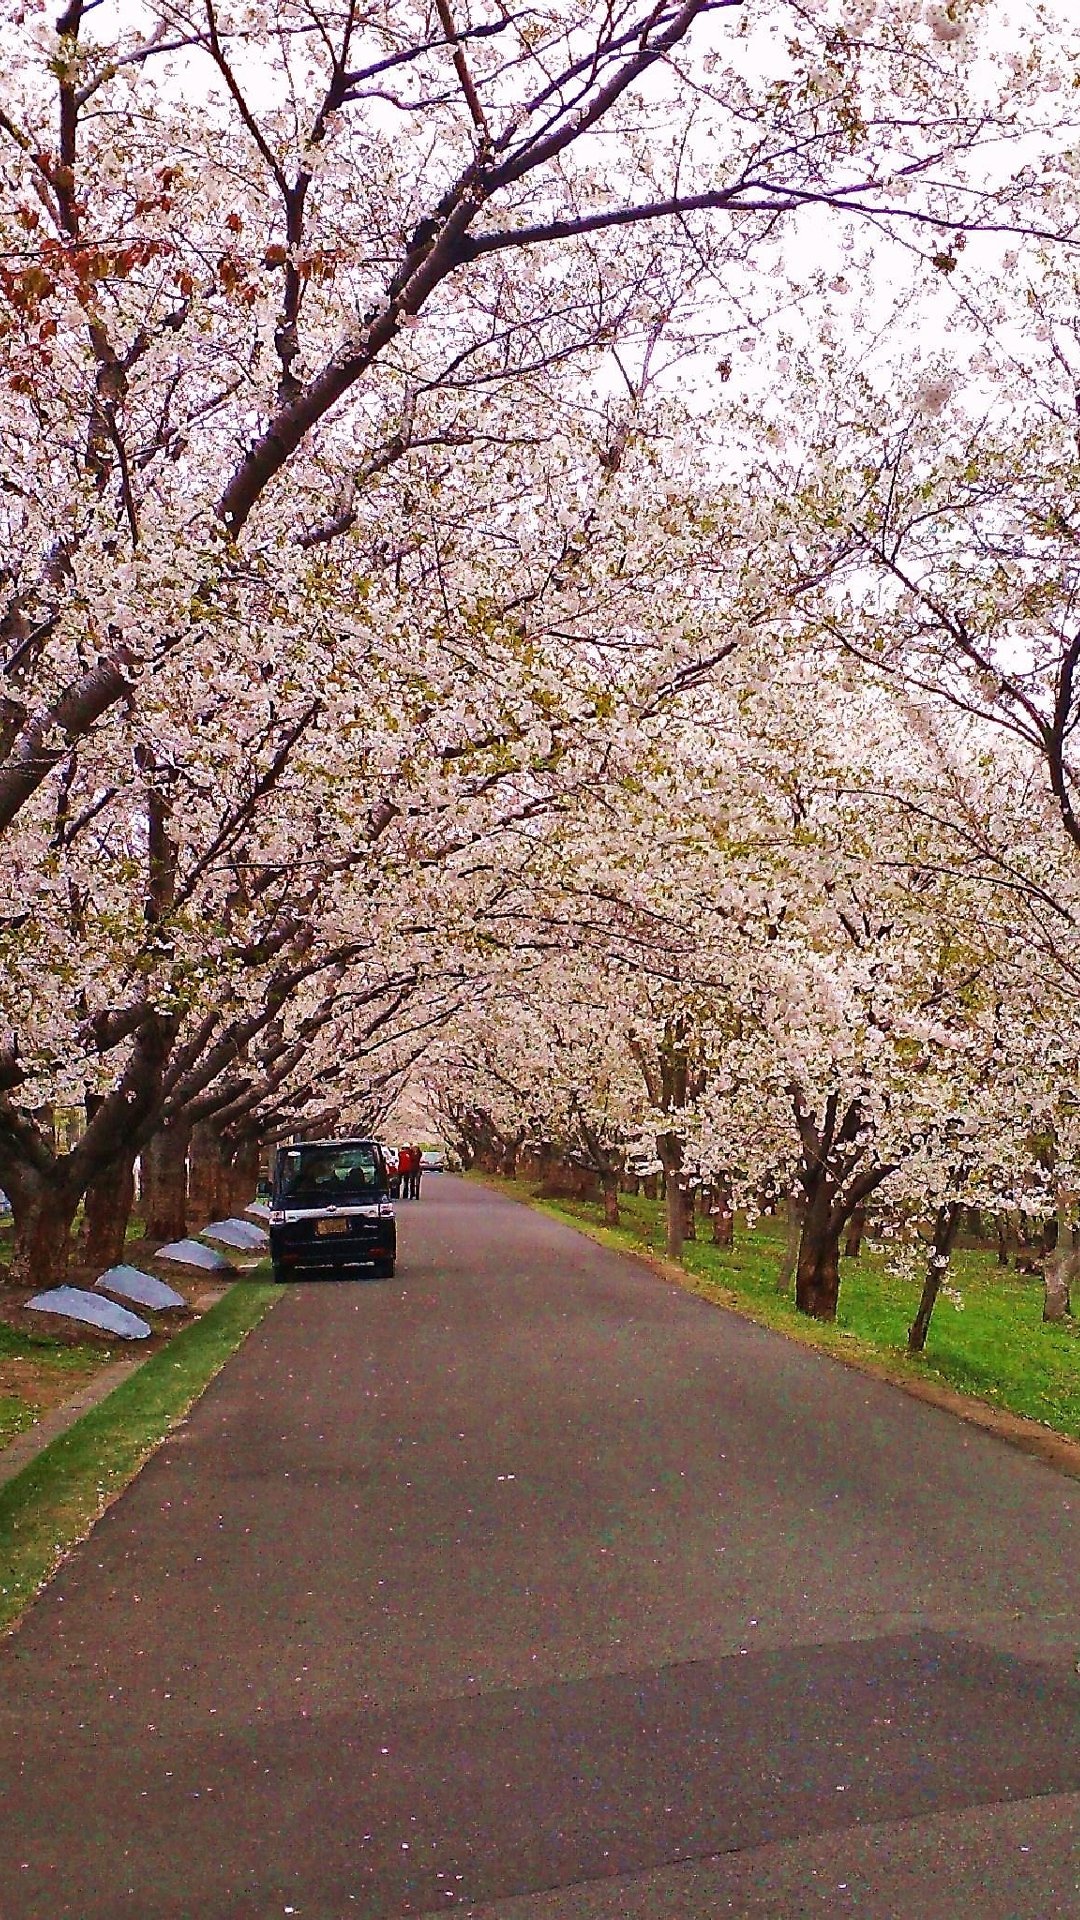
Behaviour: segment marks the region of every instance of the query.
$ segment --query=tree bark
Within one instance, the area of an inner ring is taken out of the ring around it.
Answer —
[[[1059,1324],[1071,1318],[1071,1285],[1080,1279],[1080,1258],[1072,1250],[1072,1216],[1075,1203],[1073,1196],[1062,1190],[1058,1193],[1056,1210],[1053,1222],[1052,1246],[1047,1234],[1047,1253],[1044,1265],[1044,1287],[1043,1322],[1049,1324]]]
[[[961,1217],[960,1203],[948,1202],[938,1209],[919,1308],[909,1330],[907,1345],[910,1352],[923,1352],[933,1311],[948,1268]]]
[[[122,1261],[127,1229],[133,1207],[135,1187],[134,1172],[136,1150],[132,1145],[90,1179],[84,1197],[84,1214],[79,1246],[80,1259],[88,1265],[105,1269]]]
[[[682,1189],[683,1197],[683,1235],[684,1241],[696,1241],[697,1236],[695,1194],[694,1186],[687,1186]]]
[[[796,1305],[801,1312],[820,1320],[830,1322],[835,1321],[839,1291],[839,1245],[844,1222],[832,1223],[828,1206],[816,1198],[805,1209],[796,1264]]]
[[[840,1238],[856,1210],[867,1203],[871,1196],[896,1169],[892,1164],[865,1164],[868,1144],[858,1099],[843,1105],[837,1091],[827,1097],[820,1119],[804,1098],[801,1088],[796,1083],[790,1088],[802,1149],[800,1179],[806,1198],[795,1273],[797,1309],[814,1318],[835,1321],[839,1287]]]
[[[77,1185],[25,1166],[7,1175],[7,1189],[13,1212],[14,1242],[12,1259],[6,1274],[9,1285],[47,1289],[64,1283],[67,1278],[72,1243],[71,1230],[81,1193]]]
[[[724,1176],[717,1184],[714,1190],[711,1210],[712,1238],[715,1245],[730,1250],[734,1247],[734,1213],[732,1205],[731,1182]]]
[[[144,1231],[148,1239],[164,1242],[184,1237],[187,1227],[187,1156],[191,1129],[181,1124],[162,1127],[152,1135],[141,1157],[142,1188],[140,1206],[144,1219]]]
[[[232,1154],[229,1171],[229,1211],[240,1215],[250,1205],[255,1196],[261,1161],[260,1143],[257,1136],[249,1136],[240,1142]]]
[[[1047,1324],[1061,1324],[1071,1318],[1071,1286],[1080,1280],[1080,1255],[1065,1249],[1048,1254],[1045,1264],[1043,1322]]]
[[[603,1175],[603,1188],[604,1220],[606,1225],[614,1227],[620,1224],[619,1190],[619,1175],[614,1173]]]
[[[1006,1268],[1010,1265],[1011,1249],[1011,1223],[1007,1213],[998,1213],[995,1218],[997,1245],[997,1263],[999,1267]]]
[[[844,1254],[846,1258],[859,1259],[861,1252],[861,1245],[866,1223],[866,1208],[860,1205],[855,1208],[848,1225],[844,1247]]]
[[[220,1217],[226,1174],[221,1137],[215,1125],[209,1121],[199,1121],[192,1130],[189,1153],[188,1190],[188,1217],[197,1228]]]

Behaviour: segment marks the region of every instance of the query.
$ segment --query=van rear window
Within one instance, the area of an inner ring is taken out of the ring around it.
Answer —
[[[374,1145],[358,1145],[297,1147],[281,1150],[277,1165],[277,1188],[281,1200],[308,1201],[327,1204],[380,1191],[386,1185],[383,1170]]]

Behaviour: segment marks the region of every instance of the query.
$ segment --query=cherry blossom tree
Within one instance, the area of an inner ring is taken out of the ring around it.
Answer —
[[[449,1078],[459,1113],[487,1116],[491,1137],[518,1142],[531,1128],[567,1141],[566,1093],[591,1084],[621,1149],[655,1152],[668,1173],[670,1251],[678,1252],[683,1175],[723,1177],[741,1203],[755,1206],[764,1187],[802,1193],[795,1299],[804,1312],[830,1319],[837,1310],[840,1238],[857,1207],[880,1194],[899,1231],[931,1218],[930,1279],[920,1332],[943,1276],[960,1206],[1031,1202],[1031,1140],[1061,1097],[1060,1050],[1076,1032],[1068,997],[1052,981],[1033,990],[1024,938],[981,873],[959,867],[947,824],[933,824],[950,793],[943,767],[904,705],[835,683],[830,703],[805,703],[812,659],[786,677],[777,672],[751,709],[700,685],[665,722],[665,739],[640,743],[637,774],[603,790],[604,845],[581,819],[567,827],[500,898],[501,955],[514,989],[484,1003],[481,1041],[475,1033]],[[596,1071],[597,1035],[623,1064],[618,1074]],[[982,766],[973,752],[966,771],[974,793]]]
[[[110,34],[96,8],[71,0],[57,20],[21,9],[1,107],[0,379],[5,397],[0,822],[5,830],[5,1044],[0,1053],[0,1171],[19,1220],[18,1277],[62,1264],[72,1212],[86,1193],[89,1246],[115,1230],[137,1152],[158,1207],[195,1131],[235,1143],[311,1108],[376,1111],[364,1072],[338,1096],[333,1053],[345,1007],[360,1020],[352,1060],[397,1021],[406,1055],[417,981],[453,978],[480,944],[544,916],[525,897],[505,916],[505,870],[574,809],[612,808],[608,842],[555,847],[564,913],[625,903],[625,924],[673,925],[708,961],[674,979],[617,957],[612,997],[643,1085],[636,1120],[676,1156],[745,1010],[747,971],[767,920],[714,905],[730,882],[674,832],[654,759],[666,728],[682,728],[681,791],[708,774],[716,716],[707,703],[737,653],[760,675],[757,641],[791,631],[794,607],[837,574],[837,541],[799,538],[746,483],[745,445],[731,442],[721,476],[717,414],[671,399],[681,360],[735,388],[734,356],[778,305],[835,297],[874,270],[871,243],[885,229],[940,292],[960,277],[961,244],[991,229],[1056,244],[1076,218],[1058,78],[1071,56],[1043,27],[999,58],[973,14],[764,4],[754,13],[703,0],[612,12],[568,3],[546,17],[414,12],[167,5]],[[808,207],[827,214],[842,270],[831,290],[792,263]],[[626,1120],[578,1102],[577,1137],[615,1153],[634,1104],[617,1075]],[[46,1113],[57,1102],[86,1110],[81,1139],[57,1155]],[[716,803],[761,822],[760,795],[727,780]],[[657,883],[625,901],[625,862],[655,861]],[[769,865],[737,880],[747,900],[770,885]],[[658,815],[624,805],[633,782]],[[807,904],[804,946],[825,938]]]

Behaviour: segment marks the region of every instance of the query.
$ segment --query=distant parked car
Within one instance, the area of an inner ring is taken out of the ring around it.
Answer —
[[[424,1149],[421,1154],[421,1171],[446,1171],[446,1158],[444,1152],[440,1149]]]

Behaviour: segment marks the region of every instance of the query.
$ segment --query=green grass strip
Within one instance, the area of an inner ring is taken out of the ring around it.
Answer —
[[[13,1624],[75,1543],[84,1539],[107,1506],[123,1491],[174,1424],[182,1417],[282,1292],[271,1284],[234,1284],[202,1318],[188,1327],[54,1441],[0,1491],[0,1633]]]

